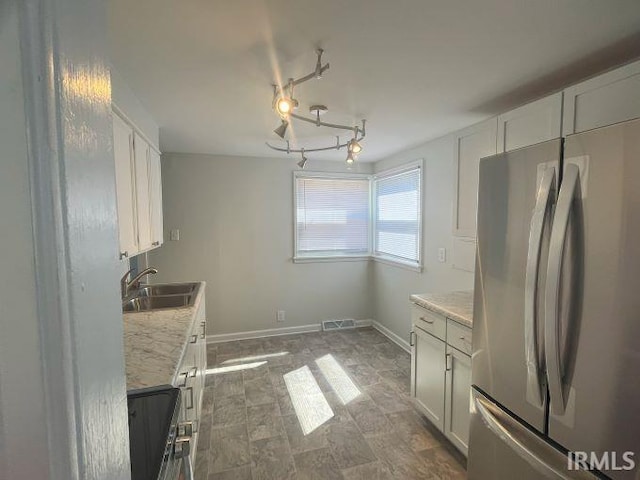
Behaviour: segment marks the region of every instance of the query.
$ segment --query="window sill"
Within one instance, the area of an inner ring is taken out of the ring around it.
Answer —
[[[345,262],[368,261],[372,257],[369,255],[345,255],[343,256],[311,256],[293,257],[293,263],[322,263]]]
[[[413,271],[419,273],[423,271],[422,265],[413,262],[405,261],[391,257],[376,255],[370,257],[376,262],[401,268]]]

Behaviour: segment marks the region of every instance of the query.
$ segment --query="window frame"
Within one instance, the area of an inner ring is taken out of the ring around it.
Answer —
[[[372,220],[372,174],[332,172],[302,171],[293,171],[293,213],[292,217],[293,229],[293,255],[292,259],[294,263],[340,262],[343,261],[367,261],[371,258],[372,250],[371,224]],[[367,245],[367,251],[361,254],[339,254],[312,255],[299,255],[298,246],[297,214],[298,210],[298,199],[297,180],[301,178],[338,179],[344,180],[355,179],[368,181],[368,199],[369,223]]]
[[[371,176],[371,205],[370,209],[371,215],[371,230],[370,245],[372,260],[382,263],[402,267],[418,272],[423,272],[423,245],[424,187],[424,159],[418,159],[392,168],[381,171],[376,173]],[[418,257],[416,262],[391,255],[377,252],[377,181],[381,179],[387,178],[402,174],[416,169],[419,169],[418,182],[419,189],[418,196],[419,213],[418,218],[418,234],[417,245]]]

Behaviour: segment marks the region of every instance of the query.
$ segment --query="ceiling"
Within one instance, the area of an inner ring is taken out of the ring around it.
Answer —
[[[367,118],[367,135],[359,161],[374,161],[516,106],[596,72],[640,56],[640,0],[232,0],[109,0],[109,47],[114,65],[159,124],[162,151],[253,156],[284,156],[265,147],[265,141],[279,142],[273,131],[280,121],[271,108],[273,83],[309,73],[315,68],[315,48],[325,48],[324,60],[332,65],[321,80],[312,80],[295,89],[300,103],[298,113],[306,114],[310,104],[322,103],[330,107],[324,121],[354,125]],[[333,142],[338,132],[294,122],[292,145],[320,146]],[[344,160],[344,149],[308,157]]]

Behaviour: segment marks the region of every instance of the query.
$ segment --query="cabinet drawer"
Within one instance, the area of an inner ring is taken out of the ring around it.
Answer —
[[[471,356],[472,350],[472,330],[452,320],[447,319],[447,329],[446,340],[449,345],[466,354]]]
[[[412,323],[427,332],[445,341],[446,329],[446,318],[431,311],[414,304],[412,307]]]

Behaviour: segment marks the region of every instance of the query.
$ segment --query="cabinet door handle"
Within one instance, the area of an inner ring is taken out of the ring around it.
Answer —
[[[452,368],[452,354],[446,354],[446,371],[450,371]]]
[[[123,251],[125,252],[120,252],[119,257],[120,260],[124,258],[128,258],[129,254],[128,255],[128,251]]]
[[[195,344],[197,342],[198,336],[199,335],[195,334],[190,336],[191,340],[190,341],[191,344]]]
[[[433,324],[435,320],[427,317],[420,317],[420,321],[421,320],[429,324]]]
[[[160,242],[158,241],[154,241],[152,244],[152,246],[159,246],[160,244]]]
[[[189,376],[192,378],[195,378],[197,376],[198,368],[199,367],[193,367],[193,368],[190,372]]]
[[[415,332],[410,330],[409,339],[410,346],[415,346],[415,342],[414,340],[415,336]]]
[[[460,336],[460,340],[469,345],[470,347],[472,343],[471,340],[466,340],[468,339],[464,336]]]
[[[200,338],[205,339],[206,337],[206,321],[202,321],[204,322],[201,322],[202,332]]]
[[[185,387],[187,383],[187,379],[189,375],[189,373],[187,372],[183,372],[179,374],[179,378],[180,377],[184,376],[184,380],[181,385],[180,383],[178,386],[179,387]]]
[[[193,387],[191,386],[186,389],[189,393],[189,401],[186,407],[187,410],[190,410],[194,408],[194,402]]]

